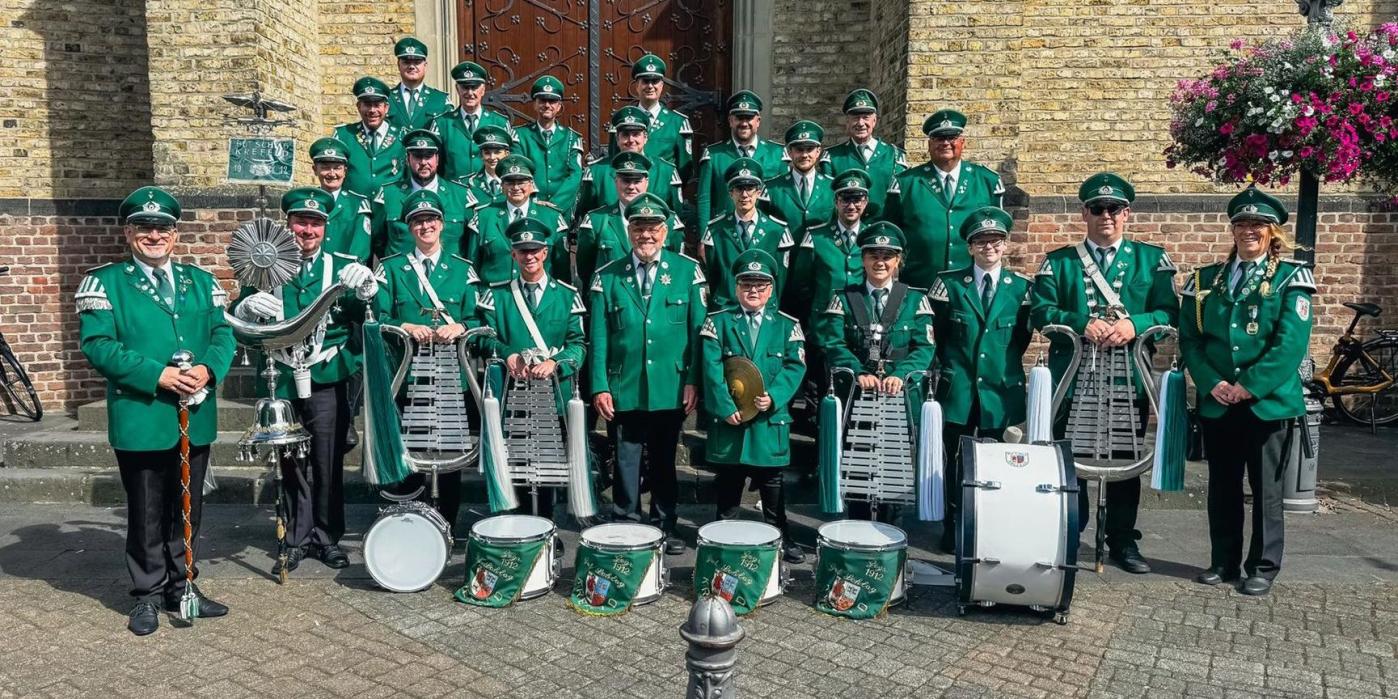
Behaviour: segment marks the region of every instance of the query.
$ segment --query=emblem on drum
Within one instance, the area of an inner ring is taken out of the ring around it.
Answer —
[[[595,607],[601,607],[606,603],[610,592],[611,581],[594,573],[587,576],[585,584],[588,597],[588,603]]]
[[[727,602],[732,603],[739,582],[737,578],[734,576],[722,571],[716,571],[711,584],[711,589],[713,593]]]
[[[832,586],[828,595],[828,601],[835,610],[843,612],[853,608],[862,589],[860,585],[849,581],[843,578],[837,578]]]
[[[479,600],[487,599],[494,591],[499,579],[496,574],[480,566],[472,578],[470,592],[473,597]]]
[[[1027,452],[1009,451],[1005,455],[1005,459],[1007,464],[1012,467],[1021,468],[1027,465],[1028,461],[1028,456]]]

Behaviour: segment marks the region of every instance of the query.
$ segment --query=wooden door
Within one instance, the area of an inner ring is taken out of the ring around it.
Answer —
[[[648,52],[661,56],[668,65],[665,103],[689,116],[694,129],[696,157],[703,145],[721,138],[720,104],[730,91],[732,10],[730,0],[463,0],[459,16],[460,60],[475,60],[490,73],[487,105],[506,114],[518,125],[534,120],[528,90],[538,77],[550,73],[564,82],[566,95],[562,123],[582,133],[592,153],[601,153],[605,146],[607,121],[614,110],[634,101],[630,91],[630,64]]]

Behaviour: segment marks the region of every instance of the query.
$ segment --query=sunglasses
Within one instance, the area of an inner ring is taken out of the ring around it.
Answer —
[[[640,81],[642,84],[649,85],[654,85],[659,84],[663,82],[663,78],[646,77],[648,78],[641,78]]]
[[[1094,205],[1087,208],[1093,216],[1100,216],[1104,214],[1111,216],[1115,216],[1124,210],[1126,207],[1119,205]]]
[[[867,196],[863,194],[840,194],[838,197],[838,201],[843,204],[850,204],[862,202],[866,200]]]

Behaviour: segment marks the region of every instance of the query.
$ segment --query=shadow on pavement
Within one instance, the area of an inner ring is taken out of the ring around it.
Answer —
[[[56,590],[84,595],[100,602],[109,609],[124,615],[130,610],[129,580],[124,575],[118,580],[90,573],[111,568],[110,556],[123,554],[125,547],[124,531],[105,522],[73,521],[60,525],[48,523],[20,527],[10,533],[17,541],[0,548],[0,572],[16,578],[43,581]]]

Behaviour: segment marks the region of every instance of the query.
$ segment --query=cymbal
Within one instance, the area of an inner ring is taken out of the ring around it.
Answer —
[[[724,380],[738,409],[742,422],[751,421],[760,412],[755,403],[755,399],[766,392],[764,380],[756,365],[745,357],[733,356],[724,360]]]

